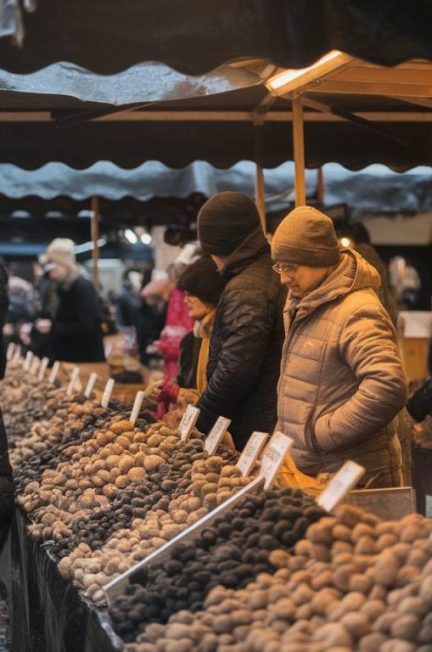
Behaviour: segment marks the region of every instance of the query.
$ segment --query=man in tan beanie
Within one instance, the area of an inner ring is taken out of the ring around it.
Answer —
[[[379,273],[352,249],[340,250],[331,218],[313,208],[301,205],[289,213],[276,230],[272,243],[272,257],[283,284],[290,290],[284,312],[286,337],[282,355],[281,372],[278,388],[278,428],[294,440],[293,457],[301,472],[314,476],[322,472],[334,472],[349,458],[367,468],[361,483],[369,487],[399,486],[401,479],[401,454],[394,419],[406,402],[407,386],[393,324],[374,291],[380,284]]]

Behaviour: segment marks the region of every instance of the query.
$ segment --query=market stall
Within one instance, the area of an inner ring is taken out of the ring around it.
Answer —
[[[350,493],[363,469],[349,462],[338,475],[322,478],[321,485],[300,491],[300,476],[295,476],[297,484],[278,479],[278,469],[291,444],[283,434],[275,434],[269,442],[263,433],[254,433],[241,457],[223,441],[229,422],[221,418],[206,440],[194,428],[196,409],[170,413],[162,424],[149,422],[141,394],[131,411],[110,399],[110,386],[100,395],[91,385],[78,392],[74,377],[64,386],[36,360],[19,358],[19,351],[9,350],[10,366],[0,389],[16,475],[18,511],[14,519],[0,561],[12,606],[11,617],[13,649],[52,652],[75,650],[111,652],[123,649],[144,652],[152,650],[217,650],[226,645],[234,650],[303,649],[379,650],[426,650],[432,642],[430,624],[432,568],[430,564],[432,521],[412,513],[412,500],[398,496],[398,517],[387,500],[388,515],[402,520],[386,520],[345,501],[359,502],[359,492]],[[385,501],[366,498],[371,509]]]

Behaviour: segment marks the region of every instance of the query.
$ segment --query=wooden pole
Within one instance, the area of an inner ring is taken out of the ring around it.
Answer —
[[[92,197],[91,202],[92,215],[91,222],[91,236],[93,244],[92,254],[93,268],[92,272],[94,288],[99,292],[99,247],[98,243],[99,239],[99,197]]]
[[[257,162],[256,166],[255,185],[255,189],[256,203],[260,217],[262,229],[265,237],[267,235],[267,225],[265,205],[265,183],[263,169]]]
[[[306,201],[305,178],[304,134],[303,110],[301,97],[292,100],[293,128],[293,145],[295,169],[295,206],[305,205]]]
[[[317,199],[319,203],[320,206],[323,206],[325,202],[325,190],[323,170],[321,166],[317,169]]]

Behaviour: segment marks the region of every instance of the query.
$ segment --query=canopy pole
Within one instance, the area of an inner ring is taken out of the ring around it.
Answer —
[[[325,200],[325,191],[324,176],[322,167],[320,166],[317,170],[317,199],[320,205],[320,206],[324,206]]]
[[[265,205],[265,183],[263,170],[261,166],[256,162],[255,189],[256,203],[260,217],[261,224],[264,236],[267,236],[267,223]]]
[[[99,291],[99,247],[98,243],[99,239],[99,213],[100,209],[99,202],[99,197],[94,196],[91,200],[92,217],[91,218],[91,236],[93,245],[92,256],[93,267],[92,272],[93,283],[96,290]]]
[[[301,97],[292,99],[293,137],[293,146],[295,169],[295,205],[298,206],[306,204],[305,175],[304,133],[303,108]]]

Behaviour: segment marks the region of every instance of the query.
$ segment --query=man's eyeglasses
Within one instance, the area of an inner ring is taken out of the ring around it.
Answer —
[[[279,263],[277,263],[272,266],[272,268],[276,273],[280,274],[284,273],[286,274],[293,273],[297,270],[298,266],[299,265],[294,265]]]

